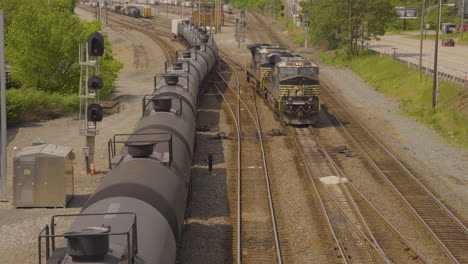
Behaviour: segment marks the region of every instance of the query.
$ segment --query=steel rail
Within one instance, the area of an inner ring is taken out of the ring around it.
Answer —
[[[418,185],[422,190],[436,202],[438,206],[442,208],[463,231],[468,235],[468,230],[466,226],[432,193],[402,162],[386,147],[385,147],[383,143],[372,134],[355,116],[349,109],[337,96],[330,92],[330,94],[347,112],[372,139],[392,158]],[[341,127],[346,127],[342,125],[340,121]]]
[[[377,253],[382,259],[386,263],[393,263],[383,251],[377,241],[374,237],[353,199],[351,197],[345,188],[344,184],[340,181],[340,189],[344,191],[345,196],[352,206],[354,210],[353,212],[357,215],[361,223],[364,227],[368,234],[366,234],[360,230],[356,223],[354,223],[352,219],[348,215],[345,210],[330,191],[329,191],[319,179],[324,175],[319,171],[317,171],[318,176],[316,177],[319,181],[320,186],[324,189],[326,193],[332,200],[345,219],[347,219],[352,228],[367,241],[370,245]],[[331,166],[330,166],[336,175],[339,177],[339,173],[334,167],[336,164],[331,160],[326,157]],[[327,154],[325,149],[322,149],[322,153],[326,156]],[[318,146],[322,147],[318,140],[315,140]],[[313,130],[308,126],[310,132],[314,135]]]
[[[368,236],[360,231],[356,225],[351,220],[346,214],[344,210],[338,202],[332,195],[329,191],[328,193],[335,203],[350,222],[353,227],[372,245],[375,250],[379,252],[379,254],[383,259],[387,263],[391,263],[388,257],[382,249],[373,235],[373,234],[364,218],[354,200],[349,193],[345,184],[340,180],[346,178],[341,176],[338,170],[338,166],[331,157],[323,146],[319,141],[316,134],[313,129],[313,128],[309,126],[309,129],[314,137],[316,144],[318,145],[336,176],[340,178],[339,184],[341,188],[344,192],[348,200],[351,204],[362,225],[365,229],[368,234]]]
[[[240,92],[236,92],[224,77],[220,73],[220,76],[230,89],[234,92],[241,103],[242,103],[252,119],[256,127],[257,133],[261,147],[261,151],[266,185],[267,185],[268,200],[270,208],[270,215],[272,222],[277,257],[278,263],[282,264],[282,258],[280,245],[278,232],[277,228],[275,212],[271,190],[269,175],[267,165],[265,152],[262,135],[261,134],[261,129],[259,121],[258,113],[256,107],[256,102],[254,98],[255,113],[255,117],[251,110],[241,97]],[[240,88],[239,77],[237,71],[230,67],[235,74],[238,82],[238,88]],[[241,65],[231,59],[230,62],[239,65],[243,69]],[[224,59],[228,59],[228,57],[222,52]]]
[[[446,253],[449,258],[455,263],[460,263],[457,259],[447,247],[443,241],[439,237],[430,227],[406,198],[398,189],[395,185],[380,168],[363,147],[334,114],[329,113],[338,123],[345,133],[361,151],[366,159],[392,189],[402,200],[406,204],[410,210],[432,235],[435,240]],[[462,230],[466,235],[467,230],[463,223],[430,192],[401,162],[361,123],[344,104],[342,101],[331,92],[329,93],[343,108],[370,137],[396,162],[417,185],[435,202],[438,207],[450,217]]]
[[[356,192],[362,200],[364,200],[366,203],[389,229],[396,235],[415,253],[416,253],[421,260],[426,263],[430,263],[430,261],[410,242],[382,215],[362,193],[358,189],[339,167],[326,150],[322,145],[318,143],[321,147],[322,151],[329,161],[334,164],[334,168],[335,167],[338,174],[339,175],[346,180],[346,185],[351,187],[352,191]]]
[[[254,18],[267,32],[266,32],[270,39],[271,40],[277,44],[286,48],[289,48],[289,44],[288,44],[277,36],[276,34],[272,32],[271,28],[260,18],[259,18],[258,14],[254,12],[250,12]]]
[[[339,240],[333,227],[330,221],[330,217],[328,214],[321,196],[320,197],[319,191],[316,184],[314,180],[313,174],[311,170],[309,162],[305,154],[297,137],[296,129],[289,125],[290,133],[302,159],[306,165],[305,168],[310,182],[316,194],[322,211],[325,217],[326,222],[329,228],[329,230],[338,248],[343,259],[345,264],[350,263],[350,260],[347,253],[346,253],[344,248]]]
[[[348,199],[352,202],[354,207],[358,208],[348,189],[349,185],[353,191],[357,193],[361,199],[363,199],[366,203],[372,210],[389,229],[397,236],[401,239],[403,243],[409,247],[424,263],[429,263],[429,261],[414,245],[404,238],[404,237],[370,202],[354,185],[336,163],[325,148],[320,142],[317,136],[312,127],[309,127],[313,134],[316,142],[325,156],[328,161],[332,166],[332,168],[337,176],[346,180],[346,184],[342,183],[344,182],[340,180],[340,184],[346,192]],[[367,224],[365,224],[367,230],[371,237],[371,239],[377,243],[377,240],[376,240]],[[366,222],[365,221],[361,213],[358,211],[362,222]],[[385,257],[389,262],[388,256]],[[380,246],[378,246],[380,250],[382,250]],[[381,254],[385,254],[383,250]]]
[[[468,231],[464,224],[437,198],[427,188],[424,184],[417,179],[415,175],[410,172],[383,144],[360,122],[344,104],[340,99],[330,92],[331,96],[337,101],[364,130],[393,160],[393,161],[397,163],[421,189],[424,192],[435,202],[437,206],[451,218],[462,230],[466,235]],[[445,245],[411,205],[391,181],[387,178],[385,174],[380,170],[379,174],[381,174],[385,180],[407,205],[416,216],[430,232],[438,243],[452,260],[456,263],[458,263],[458,261]],[[272,32],[263,20],[259,19],[257,14],[252,13],[256,20],[264,27],[271,39],[281,45],[288,46],[284,41],[280,40],[276,34]],[[370,163],[377,169],[378,167],[366,152],[361,147]],[[357,141],[346,128],[342,126],[350,137],[357,143]]]
[[[237,145],[238,151],[237,158],[238,162],[237,167],[238,167],[237,182],[238,186],[237,191],[238,200],[237,198],[237,206],[238,210],[237,217],[238,230],[240,230],[241,220],[240,215],[241,217],[240,210],[241,206],[240,202],[241,192],[241,156],[241,138],[240,119],[236,118],[236,116],[234,112],[227,99],[216,84],[213,81],[212,83],[226,104],[228,108],[235,123],[237,135]],[[239,260],[241,256],[240,246],[241,233],[237,231],[237,248],[238,246],[237,255],[237,259]],[[237,108],[240,109],[240,107]]]

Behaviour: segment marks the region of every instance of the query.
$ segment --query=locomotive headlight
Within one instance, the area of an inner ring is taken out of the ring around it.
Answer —
[[[310,96],[308,99],[309,102],[312,102],[313,100],[312,96],[311,98]]]
[[[288,99],[289,102],[292,102],[292,98],[290,96]]]
[[[296,94],[296,96],[302,96],[302,91],[300,90],[298,90]]]

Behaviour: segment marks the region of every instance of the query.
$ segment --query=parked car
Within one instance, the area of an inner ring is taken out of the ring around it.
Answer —
[[[443,39],[442,42],[442,46],[449,46],[454,47],[455,45],[455,41],[452,39]]]

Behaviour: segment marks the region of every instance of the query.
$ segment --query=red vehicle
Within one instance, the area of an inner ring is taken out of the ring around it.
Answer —
[[[452,39],[443,39],[442,42],[442,46],[449,46],[454,47],[455,45],[455,41]]]

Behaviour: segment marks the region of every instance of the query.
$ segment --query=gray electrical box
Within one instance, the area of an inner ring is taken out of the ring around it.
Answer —
[[[16,154],[13,160],[14,171],[13,180],[13,205],[16,207],[65,207],[73,196],[74,192],[74,175],[73,166],[74,154],[71,148],[49,144],[43,144],[24,148]]]

